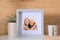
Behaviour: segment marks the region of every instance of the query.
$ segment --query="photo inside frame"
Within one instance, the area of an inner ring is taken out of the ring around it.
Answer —
[[[25,18],[24,19],[24,30],[37,30],[37,22],[35,22],[35,21],[32,17],[31,19],[27,17]]]
[[[37,33],[40,29],[41,32],[41,13],[39,12],[32,11],[28,11],[26,12],[22,12],[22,29],[23,33],[28,33],[29,30],[29,32],[33,32],[37,31]],[[38,13],[38,14],[37,15],[37,13]]]

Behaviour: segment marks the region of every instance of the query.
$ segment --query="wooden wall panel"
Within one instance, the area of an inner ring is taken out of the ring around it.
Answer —
[[[2,24],[2,22],[6,22],[6,20],[7,19],[6,16],[11,15],[13,13],[13,14],[16,13],[16,9],[24,9],[25,8],[26,9],[30,8],[30,9],[40,9],[41,8],[44,9],[44,14],[45,14],[45,16],[50,16],[53,15],[53,16],[60,16],[60,0],[29,0],[29,1],[21,1],[21,0],[0,0],[0,22]],[[44,29],[46,31],[45,34],[47,34],[47,24],[46,24],[46,26],[44,27],[45,29]],[[47,20],[51,17],[47,18]],[[6,25],[3,23],[3,25]],[[6,28],[3,26],[3,28]],[[48,23],[48,21],[46,23]],[[1,29],[4,30],[4,29]],[[49,22],[49,23],[51,23]],[[0,26],[1,27],[1,25]],[[51,19],[50,20],[51,20]],[[59,21],[58,21],[59,22]],[[0,31],[1,31],[1,30]],[[59,34],[60,34],[60,33]]]
[[[8,31],[7,27],[7,23],[0,23],[0,35],[6,35],[7,33],[7,29]]]

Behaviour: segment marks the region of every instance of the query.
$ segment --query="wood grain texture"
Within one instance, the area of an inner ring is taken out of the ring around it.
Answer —
[[[27,8],[32,9],[40,9],[40,8],[44,9],[44,13],[46,21],[45,19],[45,28],[44,26],[45,30],[44,28],[45,34],[47,34],[47,25],[49,24],[56,24],[57,21],[58,25],[59,24],[60,24],[60,23],[59,23],[58,22],[60,22],[59,20],[59,18],[55,18],[56,20],[55,19],[56,22],[54,23],[52,23],[51,16],[50,18],[51,15],[55,17],[58,16],[60,16],[60,0],[31,0],[29,1],[25,0],[27,1],[15,0],[0,0],[0,23],[3,25],[6,25],[4,23],[2,24],[2,22],[6,22],[7,17],[6,19],[6,17],[9,15],[14,14],[16,13],[16,9],[29,9]],[[0,27],[3,27],[2,31],[3,31],[5,27],[0,25]],[[60,32],[60,28],[59,31]],[[0,29],[0,31],[1,31],[1,30]],[[59,33],[59,34],[60,34],[60,33]]]

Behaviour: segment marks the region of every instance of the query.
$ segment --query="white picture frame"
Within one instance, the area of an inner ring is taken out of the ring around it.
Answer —
[[[16,26],[17,30],[17,35],[29,35],[27,36],[32,35],[38,35],[43,36],[44,34],[44,14],[42,9],[18,9],[16,10],[16,14],[17,18],[16,16],[17,20],[17,28]],[[24,25],[24,20],[25,18],[29,18],[29,19],[29,23],[31,20],[30,19],[31,19],[35,20],[33,21],[36,22],[37,26],[36,30],[27,30],[29,29],[25,30],[27,28],[24,29],[23,25],[24,27],[23,23]]]

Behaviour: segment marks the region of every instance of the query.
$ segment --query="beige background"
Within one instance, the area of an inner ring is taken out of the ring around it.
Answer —
[[[46,31],[44,33],[47,34],[47,32],[48,30],[47,30],[47,26],[48,24],[57,24],[59,27],[60,28],[60,23],[59,22],[60,22],[60,18],[59,17],[60,17],[60,0],[25,0],[23,1],[23,0],[0,0],[0,35],[4,35],[4,34],[7,34],[7,23],[6,23],[7,15],[15,14],[16,13],[16,9],[24,9],[24,8],[27,9],[27,8],[31,8],[31,9],[40,9],[41,8],[44,9],[44,14],[46,15],[44,17],[45,17],[44,22],[45,22],[45,26],[44,26],[45,29],[43,30]],[[60,29],[58,29],[58,34],[60,34]],[[52,19],[54,19],[52,20]],[[53,18],[52,18],[53,17]],[[54,20],[54,21],[53,21]]]

